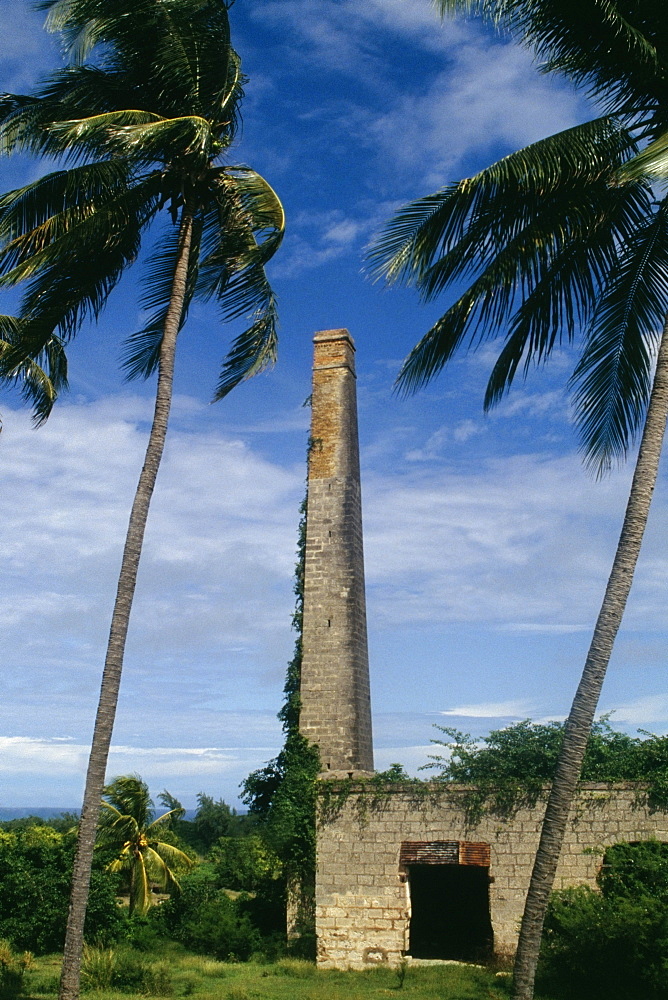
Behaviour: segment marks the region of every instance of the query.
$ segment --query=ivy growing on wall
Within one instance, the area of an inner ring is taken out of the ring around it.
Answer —
[[[279,713],[284,733],[284,744],[279,754],[262,768],[250,774],[243,783],[242,799],[248,806],[250,812],[258,817],[266,841],[281,860],[286,894],[291,893],[295,896],[302,926],[297,928],[302,951],[308,953],[314,943],[307,925],[311,922],[315,879],[315,815],[316,781],[320,768],[318,749],[299,732],[300,695],[306,530],[306,497],[301,504],[294,589],[296,600],[292,623],[296,633],[294,654],[287,668],[283,705]]]
[[[435,726],[443,735],[431,742],[443,750],[430,756],[430,763],[424,767],[438,770],[435,781],[446,786],[454,784],[469,786],[462,801],[471,819],[486,811],[506,816],[525,806],[532,807],[543,797],[554,773],[564,731],[563,722],[534,723],[529,719],[502,729],[493,731],[481,740],[452,728]],[[613,729],[606,715],[594,723],[587,747],[580,780],[605,783],[639,782],[651,808],[668,812],[668,738],[643,731],[635,737]]]
[[[387,808],[393,794],[399,792],[413,803],[416,810],[444,799],[464,810],[468,823],[474,826],[485,813],[508,819],[520,808],[532,808],[545,797],[554,773],[565,726],[560,722],[537,723],[525,720],[479,738],[449,727],[434,726],[441,735],[431,741],[438,749],[422,769],[438,772],[430,781],[410,778],[398,763],[368,779],[357,778],[323,783],[320,789],[320,815],[323,822],[333,821],[350,799],[358,822],[364,824],[369,814]],[[668,736],[659,736],[641,730],[638,735],[632,736],[613,729],[606,715],[593,725],[584,761],[581,781],[601,783],[638,783],[638,804],[647,803],[651,809],[668,812]]]

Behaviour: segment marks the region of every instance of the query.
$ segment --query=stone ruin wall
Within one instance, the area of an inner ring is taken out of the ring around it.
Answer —
[[[317,842],[316,927],[319,966],[327,968],[362,968],[381,963],[397,965],[408,951],[410,910],[409,886],[399,860],[402,841],[460,841],[490,844],[490,911],[496,954],[514,953],[521,918],[545,806],[521,810],[509,821],[487,813],[473,826],[467,825],[464,809],[457,804],[464,791],[455,789],[437,799],[418,798],[407,786],[390,786],[379,796],[377,789],[361,791],[352,787],[333,814],[320,817]],[[668,840],[668,815],[650,811],[633,785],[613,786],[588,783],[583,785],[571,812],[554,889],[585,883],[593,886],[606,848],[620,841]]]

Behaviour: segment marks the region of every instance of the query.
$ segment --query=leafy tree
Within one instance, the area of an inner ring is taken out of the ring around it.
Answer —
[[[171,811],[169,826],[181,843],[206,856],[221,837],[243,837],[250,833],[253,827],[253,818],[239,813],[222,799],[217,800],[203,792],[197,794],[198,807],[192,821],[184,819],[186,811],[178,800],[165,790],[158,797],[161,803]]]
[[[50,953],[62,949],[65,932],[75,841],[75,835],[59,833],[50,826],[44,824],[37,826],[25,826],[9,831],[0,831],[0,939],[6,939],[16,948],[29,950],[38,954]],[[104,871],[102,858],[96,858],[93,867],[90,898],[85,928],[87,940],[112,942],[122,934],[125,922],[116,902],[116,878]]]
[[[647,841],[631,843],[622,842],[614,845],[606,850],[603,863],[597,881],[605,898],[629,897],[637,900],[645,896],[650,896],[658,900],[665,906],[668,901],[668,844],[653,839]]]
[[[435,726],[445,736],[431,740],[438,748],[442,747],[448,752],[430,755],[430,763],[424,767],[439,770],[437,780],[470,786],[466,799],[467,810],[477,816],[485,807],[501,814],[510,813],[525,805],[534,805],[554,777],[565,731],[565,724],[560,722],[538,723],[525,720],[500,730],[494,730],[481,740],[449,727]],[[645,734],[633,737],[614,730],[605,715],[594,723],[588,741],[581,773],[581,780],[600,782],[640,781],[647,786],[650,805],[654,808],[667,808],[666,785],[668,778],[668,737]]]
[[[193,823],[194,833],[197,843],[204,854],[222,837],[237,836],[243,834],[245,817],[239,816],[236,811],[221,799],[217,800],[201,791],[197,796],[198,807]]]
[[[531,1000],[542,926],[570,808],[605,673],[631,586],[657,474],[668,410],[668,200],[655,194],[651,182],[668,177],[668,141],[665,84],[668,20],[664,3],[629,0],[589,0],[576,4],[553,0],[436,0],[440,11],[476,13],[528,44],[550,70],[564,73],[604,102],[603,116],[540,141],[399,211],[370,251],[378,274],[414,285],[426,300],[463,281],[467,287],[410,353],[399,375],[399,387],[412,392],[433,378],[462,346],[472,346],[501,333],[505,339],[488,382],[485,404],[489,408],[505,394],[519,370],[547,361],[557,343],[580,339],[581,353],[571,380],[583,451],[589,464],[600,472],[625,455],[642,429],[640,448],[619,543],[582,677],[571,710],[548,803],[522,923],[514,976],[514,1000]]]
[[[216,872],[216,876],[221,887],[229,890],[268,895],[282,874],[282,865],[276,854],[268,846],[264,838],[256,834],[245,837],[222,837],[211,849],[209,859]]]
[[[60,159],[64,167],[0,198],[0,272],[5,286],[28,282],[20,313],[20,335],[0,359],[0,377],[44,353],[55,337],[67,342],[87,318],[98,319],[111,290],[139,253],[144,232],[159,215],[165,220],[145,268],[142,305],[150,311],[148,323],[128,340],[125,364],[129,377],[158,376],[154,418],[127,534],[110,633],[84,797],[61,988],[63,1000],[77,997],[88,880],[133,596],[148,510],[165,442],[171,400],[176,341],[194,297],[218,301],[225,320],[251,313],[252,325],[235,339],[224,363],[216,391],[217,399],[273,361],[276,345],[276,304],[263,267],[281,243],[284,221],[282,206],[268,184],[249,168],[231,166],[223,161],[234,138],[242,89],[239,58],[231,47],[227,5],[217,0],[112,0],[102,8],[96,0],[45,0],[49,28],[62,34],[71,61],[30,96],[5,95],[0,102],[0,149],[7,153],[19,150]]]
[[[125,872],[129,875],[130,893],[129,910],[131,917],[135,912],[143,916],[152,904],[151,883],[156,883],[165,891],[179,890],[179,884],[173,869],[178,868],[188,869],[194,863],[184,852],[159,838],[173,813],[168,812],[155,819],[147,785],[136,775],[118,777],[105,787],[98,841],[101,847],[111,850],[115,856],[108,866],[110,872]]]

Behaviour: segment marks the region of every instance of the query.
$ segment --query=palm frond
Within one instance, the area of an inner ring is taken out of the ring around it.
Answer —
[[[533,220],[506,242],[490,260],[483,259],[484,269],[408,355],[396,382],[402,392],[413,392],[430,381],[464,343],[475,347],[488,337],[505,333],[508,322],[510,337],[487,392],[487,405],[495,401],[511,380],[526,349],[530,348],[532,360],[543,362],[558,341],[574,337],[579,320],[591,314],[601,282],[616,259],[617,243],[641,223],[648,195],[642,186],[619,189],[602,183],[586,185],[580,193],[567,188],[563,197],[546,198]],[[419,287],[426,289],[428,298],[441,289],[459,273],[451,269],[449,253],[420,276]],[[587,264],[588,270],[581,274],[581,264]]]
[[[259,174],[247,168],[235,167],[220,169],[212,203],[203,220],[203,243],[204,255],[200,265],[196,294],[205,299],[215,297],[220,304],[224,322],[251,315],[251,326],[235,339],[223,364],[214,399],[221,399],[242,381],[260,372],[275,361],[277,344],[277,306],[275,297],[263,267],[280,246],[284,234],[285,218],[282,205],[273,189]]]
[[[521,363],[525,377],[531,364],[539,365],[546,360],[557,342],[571,341],[588,322],[597,304],[600,293],[617,261],[620,246],[632,238],[644,221],[644,211],[648,209],[645,198],[638,202],[635,196],[638,192],[630,188],[604,189],[603,200],[592,197],[585,199],[578,225],[571,230],[571,238],[562,242],[561,246],[524,296],[510,321],[506,336],[506,342],[495,364],[486,389],[484,405],[486,410],[497,403],[509,389]]]
[[[576,83],[588,86],[590,91],[607,99],[608,105],[620,100],[638,104],[649,99],[660,100],[662,96],[661,48],[668,22],[664,5],[653,4],[650,17],[645,12],[642,4],[617,0],[585,0],[578,4],[556,4],[550,0],[532,0],[531,4],[518,0],[436,0],[436,5],[442,15],[459,12],[478,16],[507,31],[534,51],[542,61],[544,71],[563,73]]]
[[[77,67],[67,66],[49,78],[30,96],[8,94],[0,95],[0,154],[22,151],[35,155],[58,157],[69,152],[62,132],[53,126],[62,122],[84,118],[132,107],[137,98],[136,89],[123,73],[105,73],[93,66]]]
[[[186,115],[177,117],[140,125],[118,126],[109,130],[109,143],[118,155],[126,155],[134,163],[151,163],[157,160],[168,161],[172,159],[174,149],[178,148],[181,155],[189,157],[194,156],[207,160],[210,155],[214,138],[211,125],[206,119],[196,115]]]
[[[575,416],[580,432],[583,450],[587,463],[601,475],[613,461],[624,457],[642,426],[651,387],[653,362],[659,334],[668,310],[668,205],[664,202],[660,208],[631,239],[621,255],[593,317],[583,353],[571,380],[574,390]]]
[[[168,826],[172,818],[177,819],[182,818],[185,812],[184,808],[179,806],[166,812],[149,824],[146,828],[146,832],[148,835],[149,831],[158,829],[164,826]]]
[[[130,901],[130,910],[131,914],[136,911],[141,915],[144,915],[150,907],[151,897],[151,890],[143,854],[139,852],[134,855],[131,870]]]
[[[88,316],[97,319],[109,294],[128,265],[133,262],[139,250],[141,233],[158,209],[160,189],[159,179],[151,175],[84,218],[75,222],[50,242],[4,275],[0,283],[10,285],[29,278],[21,309],[22,326],[20,339],[0,362],[0,374],[9,366],[20,364],[25,358],[38,356],[55,332],[65,341],[69,340]]]
[[[154,881],[166,892],[180,892],[181,886],[176,876],[157,851],[153,849],[154,845],[146,848],[144,854],[146,865],[149,872]],[[163,847],[166,845],[159,845]]]
[[[157,370],[167,314],[170,305],[179,240],[179,227],[172,223],[158,242],[145,266],[143,282],[144,288],[141,305],[153,313],[143,328],[128,337],[123,347],[122,364],[127,379],[148,378]],[[201,217],[194,220],[185,297],[178,330],[185,324],[197,283],[199,260],[199,248],[202,230]]]
[[[271,365],[275,363],[278,343],[277,326],[278,321],[276,303],[272,294],[267,302],[264,309],[252,325],[234,341],[224,361],[214,396],[215,401],[222,399],[241,382],[246,380],[261,372]]]
[[[160,857],[166,865],[168,867],[181,865],[187,867],[191,867],[195,863],[184,852],[172,845],[161,841],[151,841],[150,846]],[[147,835],[149,829],[147,827]]]
[[[146,783],[136,774],[117,776],[113,781],[104,787],[103,792],[104,798],[103,803],[105,810],[118,813],[124,816],[130,816],[135,820],[138,829],[143,829],[153,818],[153,805]]]
[[[52,122],[49,127],[51,132],[59,136],[64,148],[71,146],[82,146],[95,149],[106,144],[110,135],[121,129],[136,128],[162,121],[160,115],[138,109],[129,108],[96,113],[83,118],[65,119]]]
[[[33,360],[27,359],[20,365],[17,377],[21,384],[21,396],[32,408],[32,415],[35,426],[39,427],[48,419],[58,396],[68,388],[67,361],[64,345],[58,337],[52,336],[47,343],[39,359],[45,367]]]
[[[621,166],[618,171],[618,177],[622,183],[632,180],[647,178],[668,180],[668,132],[666,132]]]
[[[128,166],[123,160],[92,163],[76,168],[50,173],[29,184],[0,196],[0,241],[3,245],[0,258],[4,271],[28,258],[109,202],[126,192],[129,180]]]
[[[464,273],[495,253],[503,242],[514,238],[519,230],[544,210],[546,199],[553,197],[561,198],[570,190],[576,192],[589,183],[602,183],[625,158],[636,149],[632,134],[613,117],[606,116],[549,137],[505,157],[479,173],[407,205],[397,213],[371,245],[367,254],[371,274],[393,283],[419,284],[437,260],[445,268],[444,258],[450,252],[454,253],[448,265],[453,276]]]
[[[67,389],[67,359],[62,342],[57,337],[52,337],[39,358],[27,358],[13,368],[5,368],[2,378],[11,384],[18,386],[24,400],[32,407],[34,424],[39,426],[48,419],[59,393]],[[21,323],[15,317],[0,314],[0,364],[20,337]]]
[[[231,48],[227,3],[216,0],[181,0],[156,4],[146,0],[101,5],[94,0],[55,0],[41,5],[49,11],[46,27],[61,34],[71,58],[80,63],[94,55],[107,72],[114,72],[120,66],[135,76],[143,92],[150,96],[150,106],[165,117],[174,117],[186,108],[212,121],[216,121],[215,108],[221,109],[221,97],[227,90],[235,75],[233,64],[239,60]],[[235,96],[224,109],[232,132],[236,121],[236,103],[242,92],[236,83],[233,89]],[[142,25],[141,32],[136,29],[137,23]]]
[[[108,825],[124,815],[117,807],[108,802],[103,800],[101,804],[100,822],[104,825]]]
[[[197,294],[204,299],[216,297],[223,306],[225,319],[235,319],[261,307],[271,293],[262,268],[279,249],[284,234],[285,217],[282,205],[273,189],[259,174],[249,168],[223,168],[218,175],[219,187],[214,193],[214,201],[204,218],[204,238],[207,251],[201,262]]]
[[[174,150],[179,149],[180,156],[196,156],[208,160],[214,138],[210,123],[200,116],[190,115],[166,119],[152,113],[130,110],[95,115],[84,119],[70,120],[54,123],[51,129],[60,139],[64,151],[69,151],[69,159],[84,157],[101,153],[105,156],[121,157],[130,162],[136,167],[161,161],[169,161],[173,158]]]
[[[112,873],[116,873],[130,869],[134,861],[134,856],[131,844],[126,844],[121,850],[119,855],[107,865],[106,870]]]

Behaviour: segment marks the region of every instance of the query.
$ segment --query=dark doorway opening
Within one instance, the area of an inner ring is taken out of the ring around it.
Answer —
[[[493,945],[493,937],[489,904],[489,869],[483,866],[454,864],[428,864],[408,866],[412,914],[410,924],[410,955],[414,958],[469,961],[483,961],[490,957]]]

